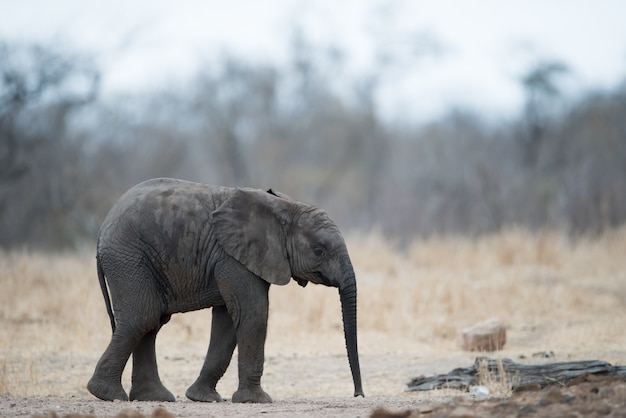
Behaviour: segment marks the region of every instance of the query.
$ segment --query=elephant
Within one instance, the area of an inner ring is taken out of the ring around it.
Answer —
[[[172,314],[212,307],[210,344],[199,376],[185,393],[193,401],[218,402],[223,400],[215,387],[229,365],[234,349],[238,346],[238,388],[232,396],[232,402],[271,403],[272,399],[261,387],[268,316],[268,291],[271,284],[286,285],[292,278],[303,287],[309,282],[339,288],[346,349],[354,386],[354,396],[363,396],[357,341],[357,305],[356,278],[344,239],[336,225],[323,210],[271,190],[223,187],[174,179],[160,178],[140,183],[123,194],[110,210],[98,232],[96,259],[97,272],[112,330],[111,341],[99,360],[87,387],[90,393],[103,400],[134,400],[175,401],[175,397],[162,383],[158,372],[155,349],[155,339],[160,328],[169,321]],[[121,384],[121,375],[132,353],[131,389],[128,396]]]

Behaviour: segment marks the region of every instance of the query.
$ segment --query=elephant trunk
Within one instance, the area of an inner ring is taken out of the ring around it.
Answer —
[[[339,287],[339,291],[342,309],[342,315],[345,339],[348,358],[352,374],[355,389],[354,396],[365,396],[362,388],[361,377],[358,353],[357,334],[357,293],[355,276],[351,264],[347,273],[342,277],[346,280]]]

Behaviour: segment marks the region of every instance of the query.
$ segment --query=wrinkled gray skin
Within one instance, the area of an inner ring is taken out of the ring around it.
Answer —
[[[232,397],[232,402],[272,402],[271,398],[261,387],[268,314],[268,291],[270,284],[286,285],[293,277],[302,287],[311,282],[339,288],[347,351],[355,389],[354,396],[363,396],[357,347],[356,316],[356,287],[355,276],[343,237],[324,211],[271,191],[219,187],[170,179],[153,179],[140,184],[126,192],[112,208],[100,229],[97,248],[97,270],[113,332],[111,342],[102,356],[87,387],[92,394],[101,399],[175,401],[174,395],[162,384],[158,374],[155,352],[155,339],[159,330],[174,313],[213,307],[210,344],[200,375],[185,395],[195,401],[223,401],[215,388],[230,362],[235,346],[239,346],[238,364],[239,387]],[[121,384],[122,372],[131,354],[133,358],[132,386],[128,397]]]

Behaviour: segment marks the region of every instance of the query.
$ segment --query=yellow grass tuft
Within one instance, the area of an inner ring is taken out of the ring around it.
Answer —
[[[498,362],[498,368],[495,372],[490,371],[486,360],[479,360],[478,364],[477,379],[477,384],[480,386],[486,386],[489,390],[489,394],[493,396],[510,396],[513,392],[516,376],[512,376],[507,373],[504,367],[501,358]]]

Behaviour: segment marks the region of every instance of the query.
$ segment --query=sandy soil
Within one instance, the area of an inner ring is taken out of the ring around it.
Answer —
[[[424,416],[437,417],[626,417],[626,381],[622,379],[591,379],[568,387],[554,386],[538,391],[517,393],[508,398],[489,398],[481,399],[450,391],[426,394],[413,394],[401,396],[378,396],[354,399],[342,397],[279,399],[269,405],[237,404],[226,402],[215,404],[202,404],[179,398],[176,403],[140,402],[105,402],[78,395],[68,397],[56,396],[42,396],[28,397],[6,396],[0,397],[0,412],[1,416],[24,417],[89,417],[94,416],[126,418],[215,417],[361,417],[392,418]]]
[[[184,397],[185,389],[193,383],[201,367],[210,336],[210,310],[174,315],[157,338],[157,355],[162,382],[179,398],[175,403],[104,402],[94,398],[84,389],[97,361],[110,339],[110,327],[97,283],[92,249],[70,254],[32,254],[25,252],[0,253],[0,416],[17,416],[82,414],[107,417],[172,416],[189,417],[298,416],[369,417],[379,406],[402,416],[626,416],[625,382],[581,382],[579,386],[511,395],[494,390],[488,400],[473,399],[468,393],[450,390],[421,393],[405,392],[407,382],[415,376],[443,373],[473,364],[476,353],[465,353],[456,346],[457,330],[497,315],[508,325],[506,347],[491,357],[530,361],[534,352],[552,351],[557,355],[544,361],[603,360],[616,365],[626,365],[626,228],[594,240],[571,241],[558,234],[532,235],[519,230],[478,240],[447,239],[419,242],[403,253],[376,237],[353,238],[350,248],[359,283],[359,348],[365,398],[355,398],[343,339],[339,302],[336,290],[313,285],[303,289],[295,284],[272,287],[263,387],[276,401],[271,405],[205,404],[191,402]],[[237,387],[236,358],[217,388],[228,399]],[[130,387],[130,366],[122,379],[127,392]]]
[[[86,415],[105,416],[133,416],[138,412],[145,416],[159,415],[159,408],[164,408],[170,415],[178,417],[251,417],[257,416],[272,417],[368,417],[377,406],[384,404],[394,410],[416,409],[418,405],[415,399],[396,397],[392,399],[384,399],[377,397],[370,399],[360,399],[356,401],[348,398],[307,398],[287,400],[278,400],[274,403],[269,405],[235,404],[228,402],[217,404],[202,404],[184,400],[171,404],[165,405],[153,402],[132,403],[125,405],[117,402],[113,403],[100,402],[84,398],[66,398],[54,396],[20,399],[6,398],[2,399],[1,413],[5,416],[28,417],[34,414],[40,414],[46,416],[63,416],[69,413],[78,413]]]
[[[39,378],[38,385],[42,388],[48,385],[58,387],[48,392],[67,393],[63,396],[17,396],[7,395],[0,397],[0,415],[21,417],[53,412],[60,416],[72,413],[89,414],[99,416],[114,416],[129,408],[149,416],[160,406],[176,416],[185,417],[203,416],[228,417],[266,416],[271,417],[303,416],[366,417],[377,407],[383,406],[394,410],[418,408],[424,402],[444,402],[452,396],[470,397],[457,391],[439,391],[428,393],[405,393],[405,383],[419,371],[427,373],[439,372],[460,361],[471,362],[471,355],[436,360],[393,355],[362,356],[362,364],[366,385],[366,398],[354,398],[347,361],[343,355],[323,356],[273,356],[267,358],[263,381],[264,387],[275,399],[272,405],[248,405],[234,404],[229,401],[217,404],[207,404],[192,402],[184,397],[185,388],[192,383],[198,372],[203,358],[193,355],[160,358],[162,380],[177,395],[177,403],[129,402],[106,402],[95,399],[83,388],[76,388],[76,383],[66,388],[62,384],[55,384],[64,374],[67,381],[76,381],[79,376],[86,380],[89,376],[98,357],[82,357],[74,354],[54,356],[42,359],[33,365]],[[217,388],[228,399],[236,387],[236,370],[233,363]],[[129,377],[125,376],[124,386],[129,389]]]
[[[454,390],[441,390],[426,392],[405,392],[405,382],[419,373],[428,374],[446,372],[455,367],[469,365],[472,355],[463,354],[440,358],[413,358],[409,356],[388,354],[363,357],[366,398],[352,398],[346,361],[343,356],[279,357],[268,357],[264,382],[265,389],[274,396],[274,403],[267,405],[234,404],[229,401],[216,404],[205,404],[190,401],[183,396],[185,387],[194,379],[201,358],[187,359],[180,357],[162,359],[163,379],[178,397],[176,403],[142,402],[108,402],[97,400],[81,388],[67,395],[0,396],[0,416],[23,417],[38,416],[61,417],[73,414],[103,417],[208,417],[347,417],[442,416],[541,417],[564,416],[626,416],[626,381],[622,379],[582,379],[580,383],[569,387],[553,387],[539,391],[516,393],[509,397],[498,395],[487,397],[475,397],[466,392]],[[44,386],[48,378],[53,386],[58,374],[65,373],[70,380],[77,375],[87,377],[96,359],[76,356],[54,356],[36,364]],[[225,396],[237,386],[232,366],[218,388]],[[128,388],[128,376],[125,383]]]

